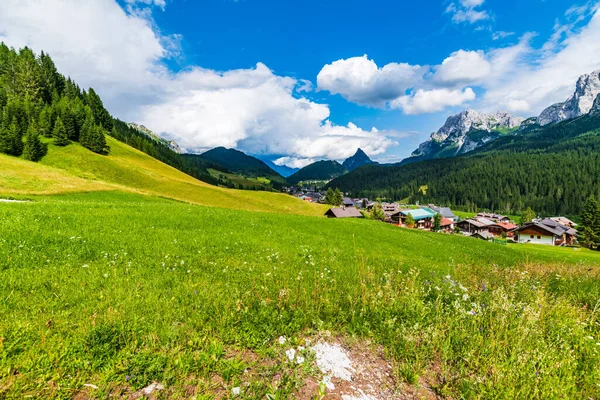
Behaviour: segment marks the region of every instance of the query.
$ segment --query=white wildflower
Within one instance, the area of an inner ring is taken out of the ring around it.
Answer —
[[[280,336],[278,340],[281,345],[285,344],[287,340],[285,336]]]

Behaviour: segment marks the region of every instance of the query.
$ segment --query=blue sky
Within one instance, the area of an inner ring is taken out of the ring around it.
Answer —
[[[376,160],[387,162],[400,161],[443,124],[447,116],[467,108],[488,112],[503,110],[522,116],[533,116],[552,103],[566,99],[573,90],[578,75],[600,68],[600,19],[596,1],[522,0],[377,1],[339,0],[271,1],[261,0],[90,0],[85,2],[9,0],[0,3],[0,39],[15,47],[26,45],[50,52],[62,72],[99,91],[111,113],[125,120],[142,123],[163,136],[177,140],[186,150],[198,152],[221,144],[299,167],[317,159],[344,159],[360,146]]]

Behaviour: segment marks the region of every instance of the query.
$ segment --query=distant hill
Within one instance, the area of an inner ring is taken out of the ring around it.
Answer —
[[[294,185],[302,181],[313,180],[329,180],[340,176],[348,172],[344,166],[336,161],[318,161],[303,168],[289,177],[287,178],[288,183]]]
[[[262,159],[263,162],[276,172],[278,173],[285,178],[287,178],[300,170],[300,168],[295,168],[289,167],[285,165],[281,165],[281,166],[276,164],[272,161],[266,159]]]
[[[346,170],[350,172],[362,166],[372,164],[377,164],[372,161],[362,149],[358,148],[355,154],[344,161],[342,165]]]
[[[140,132],[144,134],[150,138],[167,146],[176,153],[181,154],[182,152],[179,146],[175,141],[171,141],[164,139],[154,132],[148,128],[143,125],[139,125],[135,123],[127,123],[128,126],[135,129]]]
[[[269,180],[283,184],[285,180],[281,175],[272,169],[262,161],[256,158],[234,149],[228,149],[224,147],[218,147],[201,154],[200,157],[218,164],[230,171],[234,173],[253,178],[261,177],[268,178]]]

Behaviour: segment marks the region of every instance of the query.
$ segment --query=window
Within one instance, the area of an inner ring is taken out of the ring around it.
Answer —
[[[534,237],[534,235],[530,235],[530,238],[533,239]]]
[[[541,238],[541,236],[538,235],[537,238],[539,241]]]

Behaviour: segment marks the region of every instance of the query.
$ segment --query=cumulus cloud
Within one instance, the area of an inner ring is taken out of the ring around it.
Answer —
[[[470,84],[478,81],[486,77],[491,73],[492,67],[489,61],[486,57],[483,51],[468,51],[460,50],[453,53],[443,61],[441,65],[436,69],[435,79],[441,82],[452,83],[463,83]]]
[[[333,94],[339,94],[350,101],[363,105],[382,107],[389,101],[397,98],[402,95],[418,81],[420,80],[424,71],[422,67],[405,63],[391,63],[379,68],[375,62],[364,56],[339,60],[324,66],[317,76],[317,85],[319,89],[328,91]]]
[[[417,114],[430,113],[444,110],[447,106],[458,106],[470,101],[474,100],[476,96],[474,92],[470,87],[463,90],[438,89],[430,90],[424,90],[420,89],[410,96],[404,96],[394,100],[391,104],[391,108],[401,108],[407,114]]]
[[[301,159],[316,157],[339,159],[350,156],[360,146],[372,154],[379,154],[395,143],[377,129],[363,130],[354,125],[336,126],[329,121],[329,106],[307,100],[300,94],[313,89],[310,81],[275,75],[266,65],[260,63],[254,68],[220,72],[193,66],[179,73],[172,73],[164,65],[165,59],[177,54],[180,35],[161,35],[151,17],[151,7],[165,7],[164,0],[127,0],[125,10],[112,0],[90,0],[73,2],[68,0],[2,0],[0,4],[0,39],[15,47],[28,45],[38,52],[43,50],[51,54],[61,72],[71,76],[83,87],[93,86],[100,94],[111,112],[124,120],[142,123],[157,132],[179,141],[181,146],[193,151],[218,146],[234,147],[256,154],[284,154]]]
[[[452,21],[455,23],[466,23],[473,24],[480,21],[486,20],[490,18],[488,12],[480,8],[483,4],[485,0],[461,0],[455,3],[452,3],[447,7],[446,12],[452,14]]]
[[[486,51],[460,50],[452,53],[438,65],[406,67],[416,72],[412,75],[400,74],[397,78],[400,83],[395,86],[391,77],[381,74],[388,66],[379,67],[365,56],[337,61],[324,67],[322,71],[324,79],[318,79],[319,88],[341,94],[347,100],[376,107],[401,110],[408,115],[441,111],[447,107],[468,106],[487,111],[505,110],[524,116],[536,115],[552,103],[563,101],[573,92],[576,80],[580,75],[600,69],[600,13],[597,3],[589,3],[583,7],[572,8],[567,11],[565,23],[554,25],[554,32],[541,47],[534,48],[531,43],[536,34],[527,32],[515,44],[505,47],[493,48]],[[480,6],[482,2],[474,1],[461,3],[462,6]],[[483,94],[476,97],[474,88]],[[357,64],[364,65],[360,69]]]

